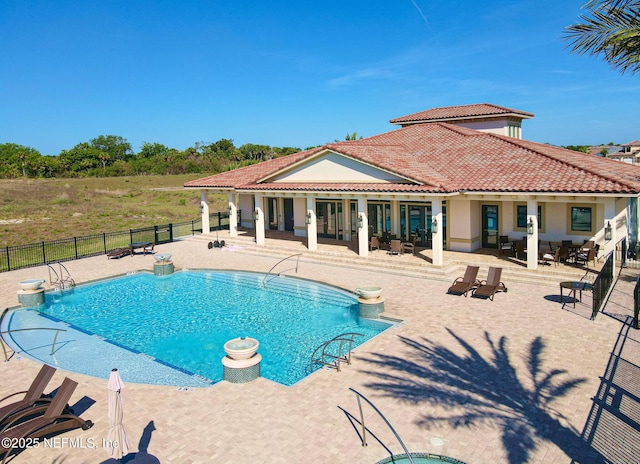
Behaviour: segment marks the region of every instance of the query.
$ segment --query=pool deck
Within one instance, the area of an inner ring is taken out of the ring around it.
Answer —
[[[604,431],[595,426],[588,441],[581,439],[612,354],[624,338],[628,378],[640,379],[640,335],[620,322],[633,314],[633,287],[639,271],[627,268],[620,274],[604,312],[591,322],[591,294],[586,291],[575,309],[565,294],[565,306],[560,301],[558,283],[572,273],[580,280],[585,272],[547,267],[537,272],[538,279],[491,255],[445,253],[445,269],[398,264],[414,257],[388,257],[381,253],[365,260],[335,249],[315,259],[304,253],[296,275],[352,289],[361,286],[381,286],[385,297],[385,314],[405,321],[358,348],[342,371],[320,370],[290,388],[262,379],[243,384],[218,383],[211,387],[186,390],[128,383],[123,391],[125,425],[132,448],[123,463],[375,463],[389,454],[370,434],[367,447],[362,447],[357,432],[348,415],[359,418],[358,405],[349,386],[363,393],[386,416],[410,451],[447,455],[468,463],[551,463],[594,462],[611,449],[617,463],[633,462],[640,446],[640,414],[611,414],[612,410],[633,400],[637,412],[638,381],[612,393],[613,405],[598,418]],[[80,383],[70,403],[78,403],[83,417],[96,423],[89,431],[74,430],[58,437],[84,440],[80,442],[60,442],[53,448],[29,449],[19,454],[13,462],[116,463],[100,445],[108,433],[106,380],[58,370],[50,385],[58,385],[66,375]],[[224,249],[207,249],[207,240],[216,240],[213,234],[154,247],[157,253],[172,253],[176,269],[193,268],[232,269],[266,272],[280,259],[279,246],[296,254],[298,245],[278,244],[264,251],[245,240]],[[509,292],[496,294],[494,301],[446,294],[452,279],[461,274],[459,261],[481,264],[480,278],[485,278],[488,265],[505,266],[503,278]],[[78,283],[143,269],[153,270],[153,255],[138,255],[115,260],[102,256],[64,263]],[[0,362],[0,397],[27,388],[41,366],[23,357],[15,356],[8,362]],[[17,306],[18,281],[32,278],[48,279],[46,266],[0,274],[0,307]],[[366,425],[393,453],[402,453],[400,445],[372,409],[364,405]]]

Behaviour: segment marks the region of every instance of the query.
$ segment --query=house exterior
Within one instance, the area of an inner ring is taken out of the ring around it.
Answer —
[[[237,235],[236,225],[239,209],[243,227],[256,229],[256,244],[264,245],[265,229],[288,231],[297,236],[306,237],[309,250],[317,249],[318,236],[355,242],[359,256],[367,256],[369,235],[387,233],[406,239],[414,234],[433,250],[433,265],[443,265],[443,249],[468,252],[483,248],[497,248],[499,235],[527,239],[528,268],[537,268],[539,243],[567,239],[577,242],[595,240],[604,254],[614,250],[616,243],[629,235],[637,236],[637,201],[640,194],[640,167],[522,139],[521,122],[534,114],[489,104],[478,104],[434,109],[393,119],[400,128],[364,139],[332,143],[287,156],[188,182],[184,188],[200,190],[203,215],[203,232],[209,232],[208,192],[227,193],[232,236]]]
[[[618,161],[622,161],[631,164],[640,164],[640,141],[635,140],[623,145],[622,144],[622,149],[613,153],[609,153],[607,157]]]

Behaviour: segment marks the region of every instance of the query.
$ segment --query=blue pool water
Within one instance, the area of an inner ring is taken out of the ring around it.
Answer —
[[[261,376],[285,385],[291,385],[310,374],[311,355],[316,347],[339,334],[350,332],[362,333],[364,337],[356,337],[355,347],[391,326],[387,322],[359,318],[357,301],[352,294],[329,286],[290,277],[274,277],[262,288],[264,274],[244,272],[200,271],[183,271],[167,276],[158,276],[142,273],[79,286],[69,292],[46,294],[45,304],[36,309],[41,312],[122,346],[137,351],[215,382],[223,379],[222,359],[225,355],[223,346],[226,341],[241,336],[256,338],[260,342]]]

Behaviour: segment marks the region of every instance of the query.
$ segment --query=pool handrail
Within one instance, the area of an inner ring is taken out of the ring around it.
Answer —
[[[59,269],[59,273],[55,270],[51,264],[47,263],[49,274],[49,284],[56,289],[63,290],[68,287],[75,287],[75,282],[68,270],[61,262],[57,262]],[[52,279],[51,275],[52,271],[55,276],[55,279]]]
[[[9,329],[5,331],[0,331],[0,344],[2,347],[4,356],[4,360],[6,363],[9,359],[6,348],[4,340],[2,339],[2,335],[8,335],[15,332],[35,330],[51,330],[56,331],[51,347],[51,351],[50,354],[53,355],[55,351],[55,347],[57,339],[59,332],[66,332],[66,329],[57,328],[41,327],[34,327],[32,328]],[[8,312],[10,308],[5,308],[0,315],[0,328],[3,319]]]
[[[264,277],[262,283],[261,287],[265,287],[267,280],[267,279],[274,269],[281,263],[291,258],[296,257],[297,257],[295,268],[290,268],[295,270],[296,274],[298,271],[299,258],[302,254],[303,253],[298,253],[286,257],[280,260],[274,265],[271,268]],[[285,270],[279,272],[279,273],[272,277],[272,279],[280,275],[284,272],[291,269],[285,269]]]
[[[336,368],[337,372],[340,372],[340,368],[341,362],[346,362],[349,366],[351,363],[351,353],[355,335],[356,336],[364,336],[363,334],[354,332],[350,333],[343,333],[325,342],[315,349],[311,357],[310,371],[312,371],[315,364]],[[337,355],[326,352],[327,348],[339,341],[339,347]],[[343,352],[343,348],[345,344],[349,344],[346,353]],[[315,357],[320,350],[320,356],[317,358]]]
[[[363,395],[354,389],[350,387],[348,389],[356,394],[360,415],[360,421],[362,428],[362,437],[361,441],[363,447],[367,446],[366,439],[366,429],[364,417],[361,402],[361,398],[365,400],[373,409],[383,420],[393,433],[398,441],[402,447],[406,455],[409,459],[412,464],[415,464],[413,459],[410,453],[402,440],[396,431],[387,419],[377,407],[369,400]]]

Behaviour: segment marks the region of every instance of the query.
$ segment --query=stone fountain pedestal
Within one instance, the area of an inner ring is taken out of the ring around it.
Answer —
[[[172,254],[154,254],[155,261],[154,266],[154,276],[160,276],[169,275],[174,273],[174,265],[171,259]]]
[[[17,291],[18,302],[24,307],[32,307],[44,304],[45,300],[44,288],[40,285],[46,281],[39,279],[33,279],[20,282],[21,290]]]
[[[368,318],[372,319],[379,318],[379,315],[384,312],[384,306],[385,298],[381,296],[372,299],[370,298],[358,298],[359,313],[359,317]]]
[[[383,288],[371,286],[372,287],[365,287],[357,288],[356,292],[359,296],[358,300],[359,310],[359,316],[365,318],[378,318],[381,313],[384,312],[384,303],[385,299],[381,296]]]
[[[223,346],[227,355],[222,359],[224,379],[232,383],[245,383],[254,380],[260,376],[260,364],[262,357],[257,351],[259,344],[257,340],[247,337],[243,337],[230,340]]]

